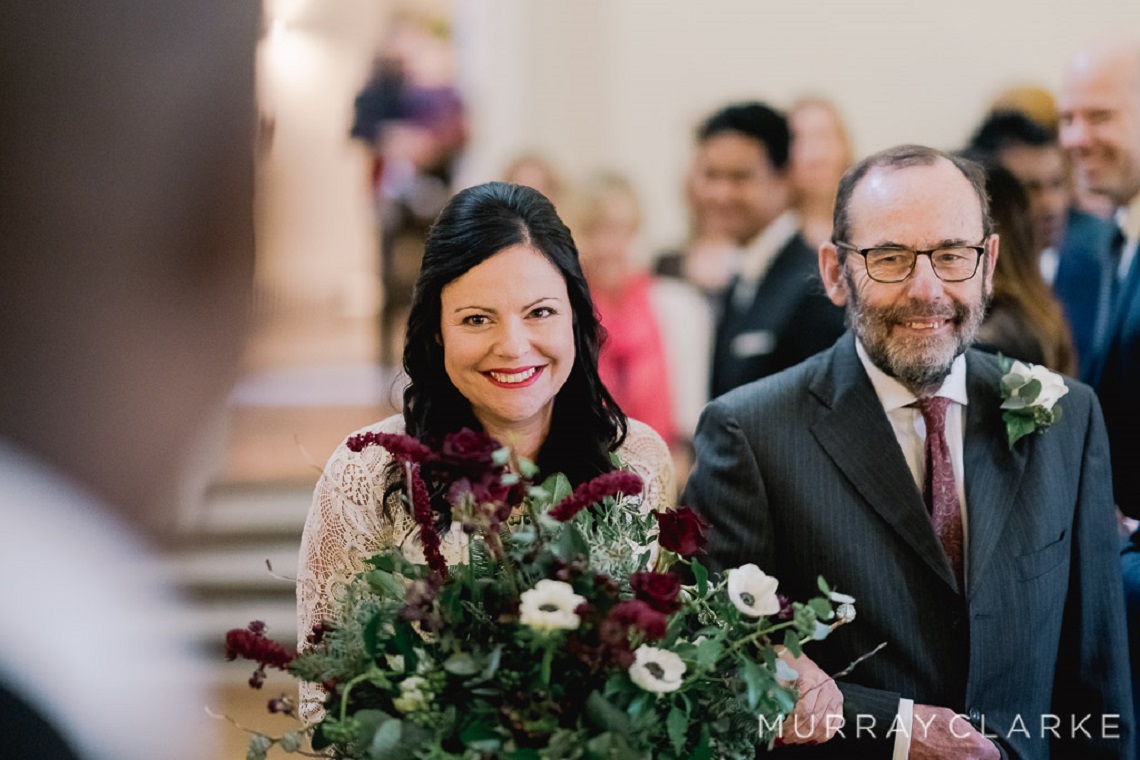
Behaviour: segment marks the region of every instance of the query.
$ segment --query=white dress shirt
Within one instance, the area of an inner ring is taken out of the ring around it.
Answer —
[[[856,339],[856,351],[885,411],[918,489],[922,491],[925,478],[925,455],[926,427],[924,418],[917,408],[909,406],[918,399],[909,389],[883,371],[872,362],[861,341]],[[945,435],[951,458],[961,510],[964,546],[968,546],[968,526],[964,479],[964,436],[966,408],[968,401],[966,390],[966,364],[964,355],[954,359],[949,375],[934,395],[950,399],[945,419]],[[892,760],[905,760],[909,754],[911,732],[913,723],[913,700],[902,697],[895,723],[898,729],[895,736]],[[968,577],[968,550],[963,558],[963,574]]]

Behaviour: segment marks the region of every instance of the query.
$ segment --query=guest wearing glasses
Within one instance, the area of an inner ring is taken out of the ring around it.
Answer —
[[[819,695],[797,704],[800,730],[785,721],[784,742],[817,744],[803,752],[806,757],[1029,758],[1090,756],[1132,759],[1134,737],[1122,593],[1104,421],[1090,388],[1057,375],[1042,377],[1041,406],[1055,400],[1064,412],[1043,435],[1039,429],[1011,445],[1003,415],[1003,374],[994,356],[969,349],[985,314],[1000,244],[991,224],[983,172],[972,162],[921,146],[903,146],[872,155],[849,170],[838,187],[833,239],[819,248],[819,270],[831,301],[845,308],[850,331],[828,350],[784,372],[729,393],[707,406],[696,435],[696,463],[683,499],[711,522],[709,560],[717,569],[753,562],[777,579],[789,598],[812,592],[820,576],[857,600],[859,619],[815,646],[812,661],[796,660],[801,688]],[[827,676],[876,651],[837,683]]]

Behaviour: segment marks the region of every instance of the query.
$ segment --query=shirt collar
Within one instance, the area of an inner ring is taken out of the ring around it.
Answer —
[[[776,255],[799,230],[800,224],[798,217],[793,210],[787,210],[781,214],[750,242],[743,249],[743,261],[740,274],[741,279],[747,281],[757,281],[763,278]]]
[[[1140,192],[1128,204],[1118,209],[1115,216],[1115,220],[1120,229],[1124,232],[1126,240],[1130,242],[1140,239]]]
[[[900,382],[875,365],[867,353],[860,339],[856,338],[856,350],[862,364],[884,409],[888,413],[911,404],[917,400],[916,396]],[[944,397],[964,406],[968,404],[966,389],[966,363],[964,354],[958,356],[952,364],[950,372],[937,392],[932,395]]]

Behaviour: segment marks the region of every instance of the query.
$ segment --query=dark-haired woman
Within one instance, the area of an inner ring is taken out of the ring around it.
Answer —
[[[977,334],[977,347],[1029,363],[1039,364],[1068,375],[1076,375],[1077,366],[1071,336],[1060,305],[1040,274],[1039,258],[1034,249],[1028,199],[1023,188],[1013,174],[999,165],[985,162],[987,191],[990,197],[993,221],[1001,242],[993,279],[993,300],[989,311]]]
[[[454,196],[430,230],[409,316],[403,364],[410,381],[404,393],[404,413],[357,432],[407,433],[431,445],[463,427],[481,430],[539,466],[541,473],[563,472],[575,486],[613,468],[611,454],[644,479],[643,507],[662,509],[674,506],[675,490],[671,457],[664,441],[646,425],[626,418],[598,378],[600,330],[572,237],[548,200],[530,187],[495,182],[469,188]],[[298,585],[299,637],[302,642],[315,624],[328,617],[346,582],[383,546],[401,545],[410,559],[423,561],[412,518],[398,497],[401,474],[381,447],[369,447],[356,454],[342,444],[333,454],[317,486],[302,540]],[[450,564],[463,558],[462,531],[446,531],[440,548]],[[303,696],[303,713],[311,716],[316,708],[313,692]],[[442,506],[442,484],[430,484],[434,501]]]

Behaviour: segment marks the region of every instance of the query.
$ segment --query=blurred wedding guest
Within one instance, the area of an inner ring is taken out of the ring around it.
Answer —
[[[1040,274],[1031,231],[1030,201],[1014,174],[998,164],[987,164],[986,169],[986,185],[995,232],[999,235],[999,254],[994,268],[992,304],[976,336],[977,347],[1025,362],[1043,365],[1073,377],[1077,370],[1069,329],[1059,303]]]
[[[411,290],[422,255],[423,238],[428,227],[450,196],[454,169],[467,141],[466,111],[455,84],[454,55],[446,26],[427,13],[399,12],[389,21],[371,77],[356,98],[350,136],[363,142],[369,149],[373,201],[380,234],[380,277],[383,296],[379,327],[381,364],[388,367],[397,364],[407,310],[411,301]]]
[[[589,179],[579,190],[575,233],[591,294],[607,336],[599,358],[599,374],[625,413],[652,426],[674,449],[686,449],[708,396],[708,362],[711,349],[712,318],[701,295],[685,282],[652,276],[640,245],[642,210],[632,185],[623,176],[602,173]]]
[[[1079,184],[1112,199],[1116,210],[1096,254],[1062,258],[1061,268],[1100,274],[1089,278],[1100,285],[1094,299],[1095,329],[1089,361],[1081,360],[1082,378],[1094,387],[1104,411],[1110,446],[1114,495],[1120,512],[1134,520],[1140,518],[1140,480],[1135,461],[1140,440],[1134,420],[1140,412],[1136,388],[1140,382],[1140,216],[1140,37],[1134,36],[1090,45],[1076,54],[1067,65],[1060,90],[1062,144],[1069,153]],[[1133,691],[1140,693],[1140,538],[1134,521],[1127,523],[1134,531],[1121,556],[1130,627]]]
[[[0,126],[0,466],[0,757],[40,760],[199,760],[213,756],[201,668],[184,642],[186,613],[160,570],[155,548],[175,522],[174,496],[201,421],[221,412],[241,354],[252,276],[252,188],[255,121],[254,54],[261,23],[257,4],[212,0],[115,0],[81,5],[57,0],[16,0],[6,3],[0,33],[0,77],[7,116]]]
[[[812,249],[831,239],[835,195],[840,178],[853,161],[852,147],[842,118],[835,104],[824,98],[812,97],[798,100],[788,112],[788,120],[792,133],[791,156],[791,175],[793,190],[793,202],[800,218],[801,234]]]
[[[725,292],[715,333],[710,395],[715,397],[731,389],[787,368],[831,345],[844,330],[842,309],[832,304],[823,292],[816,262],[817,255],[799,235],[797,215],[791,209],[790,153],[791,135],[785,115],[760,102],[730,104],[708,117],[699,130],[693,177],[693,195],[703,220],[743,249],[740,270]]]
[[[566,184],[561,173],[548,158],[537,152],[525,152],[518,155],[509,162],[503,173],[503,181],[533,188],[543,194],[557,209],[566,199]]]
[[[1020,113],[1047,130],[1054,132],[1058,129],[1060,116],[1053,93],[1045,86],[1030,84],[1022,84],[1005,88],[990,101],[989,113],[1008,112]]]
[[[1039,267],[1044,278],[1051,283],[1055,276],[1059,249],[1069,221],[1075,226],[1074,234],[1081,234],[1080,227],[1086,223],[1083,212],[1070,208],[1070,191],[1069,172],[1056,132],[1018,111],[997,111],[989,114],[970,139],[967,149],[974,157],[999,164],[1015,176],[1028,198],[1032,237],[1030,243],[1033,251],[1041,256]]]
[[[654,263],[654,273],[659,276],[681,280],[693,286],[701,292],[714,316],[720,313],[724,292],[740,267],[742,251],[731,234],[717,225],[716,221],[703,212],[705,207],[697,193],[696,165],[686,176],[684,188],[686,205],[689,210],[689,234],[683,245],[657,253]]]
[[[1048,89],[1039,85],[1019,85],[1005,89],[992,100],[990,106],[990,113],[1014,111],[1022,114],[1051,133],[1056,133],[1060,125],[1060,114],[1054,94]],[[1114,208],[1111,198],[1081,183],[1078,178],[1071,189],[1071,201],[1075,209],[1099,218],[1107,218],[1112,215]]]

